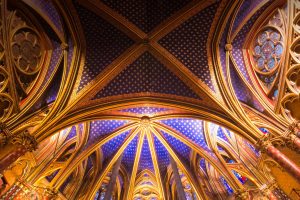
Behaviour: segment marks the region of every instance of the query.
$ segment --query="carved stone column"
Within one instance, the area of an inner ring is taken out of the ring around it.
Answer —
[[[176,163],[173,159],[174,158],[170,158],[171,164],[172,169],[174,178],[176,184],[177,198],[179,200],[186,200],[185,192],[184,191],[180,176],[178,170]]]
[[[2,124],[0,128],[0,146],[1,150],[0,157],[0,172],[1,172],[9,166],[16,160],[21,156],[25,154],[28,151],[32,151],[36,149],[37,145],[37,143],[34,137],[29,134],[28,131],[24,131],[21,133],[17,135],[12,135]]]
[[[112,172],[110,179],[110,181],[107,187],[107,191],[105,193],[104,200],[110,200],[112,196],[114,188],[116,184],[116,181],[117,177],[120,167],[122,159],[122,156],[120,156],[116,163],[115,164],[115,165]]]
[[[292,161],[282,153],[275,147],[273,145],[269,139],[268,137],[263,137],[257,144],[263,153],[264,152],[278,163],[282,167],[300,182],[300,168]]]

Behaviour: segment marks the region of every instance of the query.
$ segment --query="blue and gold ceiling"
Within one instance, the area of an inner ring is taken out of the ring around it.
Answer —
[[[278,78],[280,71],[256,68],[258,55],[254,54],[252,49],[259,45],[264,48],[259,39],[273,19],[285,21],[284,1],[260,0],[233,1],[229,0],[137,0],[68,0],[64,1],[24,0],[18,3],[8,3],[8,9],[21,10],[22,5],[33,14],[29,16],[36,19],[31,25],[44,33],[44,49],[45,59],[39,64],[47,66],[41,69],[31,89],[16,102],[16,109],[10,111],[15,117],[5,116],[13,130],[19,130],[18,126],[24,123],[40,144],[38,150],[32,154],[36,162],[36,167],[32,167],[25,179],[29,184],[44,185],[57,191],[62,199],[103,199],[110,186],[111,180],[116,179],[113,195],[113,199],[165,199],[177,199],[176,177],[172,163],[174,161],[187,199],[227,199],[242,188],[256,192],[263,183],[258,172],[251,172],[261,155],[254,145],[257,139],[265,135],[258,128],[271,119],[278,119],[274,113],[280,111],[280,83]],[[280,118],[280,122],[272,132],[281,131],[286,122]],[[284,38],[283,27],[272,25]],[[279,57],[273,67],[278,68],[283,64]],[[114,168],[118,168],[117,179],[114,175]]]

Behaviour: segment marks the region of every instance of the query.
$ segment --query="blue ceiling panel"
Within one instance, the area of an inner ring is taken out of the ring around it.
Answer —
[[[112,158],[117,151],[124,142],[124,141],[129,134],[131,130],[129,130],[119,135],[108,142],[101,147],[103,154],[104,160],[104,164],[111,158]]]
[[[131,172],[133,167],[135,157],[136,153],[136,149],[138,144],[138,136],[136,136],[128,145],[123,154],[122,162],[128,171],[129,172]]]
[[[86,147],[91,145],[95,143],[101,139],[105,136],[113,132],[117,129],[129,123],[129,121],[123,120],[99,120],[97,121],[92,121],[90,124],[90,131],[87,142]]]
[[[152,170],[154,173],[154,170],[151,154],[149,146],[148,141],[145,136],[143,146],[142,148],[141,155],[139,163],[139,170],[138,170],[139,172],[146,169]]]
[[[196,143],[200,146],[207,149],[208,151],[208,148],[204,137],[203,128],[203,121],[201,120],[192,119],[188,118],[176,118],[172,119],[162,120],[160,122],[183,134],[191,140]]]

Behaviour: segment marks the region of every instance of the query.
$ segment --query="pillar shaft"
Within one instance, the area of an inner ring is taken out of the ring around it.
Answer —
[[[16,161],[19,157],[25,154],[27,150],[24,146],[18,145],[16,145],[16,146],[13,150],[9,152],[1,158],[0,163],[0,173],[4,171],[3,170],[7,169],[10,165]]]
[[[122,157],[121,155],[115,164],[111,175],[109,185],[108,183],[107,189],[105,193],[104,200],[110,200],[112,196],[113,191],[116,184],[116,181],[118,173],[120,168]]]
[[[268,145],[266,148],[266,153],[277,162],[286,170],[294,177],[300,182],[300,168],[292,161],[283,154],[276,148],[272,145]]]
[[[174,160],[172,159],[174,158],[170,158],[171,164],[172,169],[174,178],[176,185],[176,189],[178,197],[176,198],[179,200],[186,200],[185,192],[184,191],[181,180],[178,170],[177,166]]]
[[[26,130],[15,135],[11,134],[8,130],[2,127],[2,130],[0,127],[0,150],[1,148],[0,157],[0,173],[8,167],[21,156],[25,154],[28,151],[32,151],[36,149],[37,147],[37,143],[34,137],[29,134]]]

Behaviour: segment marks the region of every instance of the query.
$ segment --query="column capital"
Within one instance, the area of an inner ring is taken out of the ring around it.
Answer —
[[[28,131],[27,130],[23,131],[23,132],[16,135],[11,138],[11,142],[12,144],[16,144],[21,145],[25,147],[27,151],[33,151],[37,148],[37,144],[38,144],[34,136],[30,135]]]
[[[9,131],[4,123],[0,122],[0,147],[2,147],[8,144],[8,143],[21,145],[25,147],[27,151],[32,151],[36,149],[37,147],[37,142],[34,136],[30,135],[28,131],[26,130],[18,134],[13,134]]]
[[[44,193],[44,195],[50,199],[56,199],[56,198],[58,195],[58,191],[54,189],[50,188],[45,188]]]
[[[249,191],[245,189],[240,189],[235,192],[235,197],[239,200],[248,200],[249,198]]]
[[[268,148],[269,147],[273,145],[272,142],[271,137],[268,135],[266,135],[262,137],[257,141],[256,145],[261,152],[265,153]]]
[[[295,135],[295,136],[300,138],[300,121],[297,121],[293,122],[289,125],[287,130],[285,134],[286,135]]]

